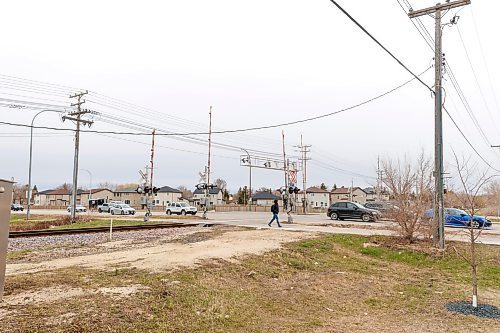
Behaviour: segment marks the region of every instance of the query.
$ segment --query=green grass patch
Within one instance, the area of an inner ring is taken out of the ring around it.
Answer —
[[[19,306],[13,315],[4,317],[2,324],[5,330],[61,332],[102,332],[112,330],[118,332],[283,332],[333,331],[346,332],[407,331],[439,325],[440,331],[453,332],[469,331],[471,326],[476,331],[491,331],[498,323],[473,317],[448,315],[443,305],[450,300],[462,299],[471,287],[465,276],[471,275],[466,265],[451,251],[440,257],[413,248],[395,248],[392,239],[343,235],[327,235],[287,244],[280,249],[260,255],[251,255],[234,262],[215,260],[203,263],[198,268],[186,268],[164,273],[153,273],[129,268],[100,271],[78,268],[8,277],[6,288],[8,294],[60,285],[96,291],[100,287],[128,286],[138,284],[147,287],[147,291],[121,298],[89,292],[84,297],[67,299],[47,305]],[[487,282],[493,292],[500,292],[498,259],[500,255],[500,247],[480,245],[477,250],[482,259],[479,280]],[[48,319],[59,318],[69,312],[73,314],[70,320],[51,325]],[[466,244],[457,244],[462,251]]]

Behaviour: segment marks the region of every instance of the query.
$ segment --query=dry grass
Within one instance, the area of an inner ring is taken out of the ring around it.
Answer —
[[[467,266],[462,264],[453,253],[448,253],[442,258],[414,247],[402,247],[392,240],[382,237],[366,238],[362,237],[333,235],[288,244],[284,249],[259,256],[251,256],[236,262],[211,261],[199,268],[182,270],[163,274],[152,274],[134,269],[116,270],[112,273],[74,268],[34,275],[15,276],[7,279],[6,294],[12,295],[27,291],[59,286],[89,290],[105,287],[116,287],[140,284],[150,289],[128,298],[119,298],[91,293],[49,304],[44,303],[2,308],[12,313],[2,319],[1,332],[264,332],[464,332],[499,332],[500,322],[450,314],[443,307],[450,300],[466,299],[469,291]],[[482,261],[480,298],[500,307],[500,247],[480,246]]]

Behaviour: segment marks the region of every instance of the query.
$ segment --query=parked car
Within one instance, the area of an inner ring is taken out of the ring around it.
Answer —
[[[376,210],[380,212],[382,216],[386,216],[392,212],[393,211],[399,209],[398,207],[392,204],[384,202],[366,202],[364,205],[365,208]]]
[[[362,205],[358,203],[352,202],[337,202],[330,206],[327,212],[327,216],[334,220],[343,220],[347,218],[360,219],[364,222],[375,221],[381,216],[380,212],[376,210],[367,208]]]
[[[24,208],[23,207],[21,204],[11,204],[11,210],[14,211],[23,211]]]
[[[134,215],[136,212],[136,210],[128,205],[129,204],[113,204],[110,208],[110,213],[113,215],[117,214],[126,215]]]
[[[85,207],[82,205],[76,205],[76,209],[75,207],[76,212],[86,212],[86,207]],[[70,206],[67,207],[67,211],[70,212],[71,212],[72,208],[71,204]]]
[[[171,202],[173,203],[168,203],[166,207],[166,214],[168,215],[175,214],[184,215],[189,214],[196,215],[197,211],[197,208],[189,205],[187,203],[181,202]]]
[[[445,226],[456,227],[470,227],[472,219],[472,224],[473,228],[484,228],[491,227],[492,223],[490,220],[485,217],[476,215],[472,218],[468,213],[462,210],[454,208],[444,208],[445,216]],[[425,212],[425,218],[429,220],[433,218],[433,209],[430,209]]]
[[[110,212],[110,209],[114,204],[118,204],[116,203],[108,202],[110,203],[103,203],[103,204],[98,206],[98,211],[99,213],[106,212]]]

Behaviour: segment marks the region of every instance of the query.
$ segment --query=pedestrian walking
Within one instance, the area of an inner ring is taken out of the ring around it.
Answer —
[[[274,200],[274,204],[271,207],[271,212],[273,213],[273,217],[271,221],[268,224],[269,228],[270,226],[271,228],[272,222],[276,220],[278,227],[281,227],[279,220],[278,213],[279,215],[279,209],[278,200]]]

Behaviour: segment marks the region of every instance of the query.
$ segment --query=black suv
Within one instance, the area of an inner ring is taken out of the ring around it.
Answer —
[[[364,222],[375,221],[380,217],[380,212],[376,210],[372,209],[366,208],[360,204],[352,202],[337,202],[330,206],[327,212],[327,216],[334,220],[342,220],[348,218],[360,219]]]

